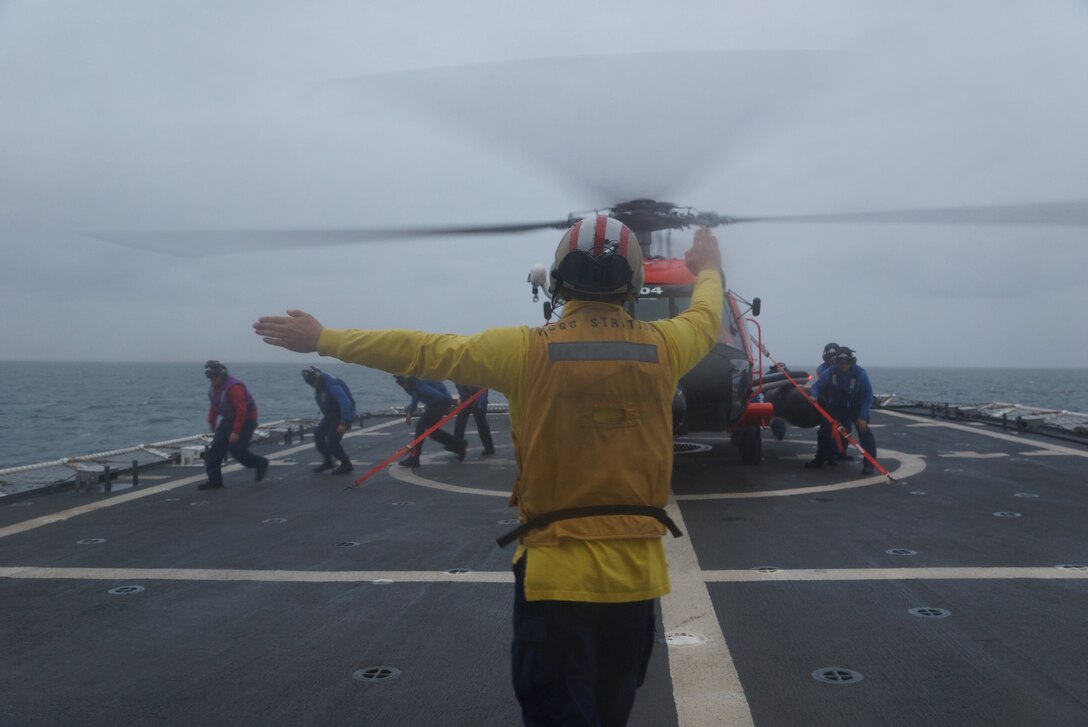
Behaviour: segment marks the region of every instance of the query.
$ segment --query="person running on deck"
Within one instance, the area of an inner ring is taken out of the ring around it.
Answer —
[[[471,405],[461,410],[456,416],[454,430],[454,437],[459,441],[464,440],[464,434],[469,416],[473,417],[477,427],[477,431],[483,446],[482,457],[496,454],[489,424],[486,417],[488,402],[488,391],[484,390],[478,399]],[[482,387],[456,384],[456,388],[462,402],[474,395]]]
[[[208,423],[214,435],[205,455],[205,467],[208,480],[197,487],[202,490],[217,489],[224,487],[221,469],[223,459],[228,452],[243,466],[256,469],[256,482],[264,480],[269,464],[268,459],[251,453],[248,448],[257,424],[257,409],[254,399],[243,382],[229,374],[227,369],[220,361],[210,360],[205,363],[205,375],[211,382],[208,394],[210,405],[208,413]]]
[[[323,457],[323,462],[312,470],[317,473],[332,469],[334,474],[343,474],[353,471],[353,466],[341,442],[343,435],[349,430],[356,415],[356,404],[350,391],[343,381],[313,366],[309,366],[301,372],[303,380],[313,388],[315,400],[323,416],[314,433],[315,447]],[[338,467],[333,457],[340,462]]]
[[[874,459],[877,454],[875,437],[869,425],[870,412],[873,401],[872,385],[867,372],[857,364],[857,358],[850,348],[843,346],[838,348],[834,358],[834,366],[825,370],[812,386],[810,394],[818,401],[822,396],[826,397],[825,410],[848,432],[856,424],[860,446]],[[824,422],[819,428],[834,449],[830,422]],[[866,458],[863,463],[861,472],[864,476],[874,472],[873,464]]]
[[[394,380],[412,397],[406,409],[406,422],[410,424],[418,404],[422,402],[425,408],[416,425],[416,438],[420,437],[425,431],[440,421],[453,407],[453,399],[443,381],[421,379],[414,376],[406,376],[396,375]],[[457,454],[459,461],[464,461],[468,443],[455,437],[439,427],[428,436],[443,445],[447,451]],[[406,458],[398,462],[402,466],[415,468],[420,466],[420,456],[424,445],[421,440]]]
[[[654,609],[659,597],[669,592],[668,570],[662,538],[671,522],[665,513],[672,470],[672,401],[678,380],[712,350],[721,323],[724,279],[718,242],[706,227],[698,230],[685,262],[696,279],[690,307],[675,318],[650,322],[635,320],[623,308],[639,294],[643,277],[640,249],[633,232],[616,219],[600,216],[577,222],[561,237],[548,288],[553,302],[567,301],[561,320],[538,328],[523,326],[492,328],[471,336],[410,331],[328,329],[303,310],[258,319],[253,329],[265,342],[302,353],[314,352],[395,373],[472,382],[503,393],[508,401],[518,470],[512,498],[523,526],[501,540],[521,539],[514,557],[514,639],[511,657],[513,687],[526,725],[625,725],[654,647]]]

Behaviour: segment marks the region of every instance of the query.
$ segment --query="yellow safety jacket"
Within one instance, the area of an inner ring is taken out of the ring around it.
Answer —
[[[535,527],[524,534],[521,543],[531,546],[558,545],[560,538],[595,540],[660,537],[666,532],[661,522],[647,514],[629,514],[634,508],[663,510],[667,502],[672,460],[672,450],[661,443],[671,441],[671,407],[675,378],[663,337],[649,324],[634,319],[616,305],[584,303],[561,321],[530,331],[522,425],[516,444],[519,465],[515,496],[522,522],[532,523],[546,514],[567,513],[571,516]],[[585,514],[602,506],[625,514]]]
[[[510,405],[512,432],[522,475],[529,476],[527,463],[520,458],[526,447],[521,442],[538,408],[534,403],[533,415],[529,413],[528,399],[541,390],[529,378],[528,356],[536,333],[526,325],[491,329],[469,336],[398,330],[354,330],[324,329],[319,340],[318,353],[399,374],[458,381],[485,386],[505,394]],[[562,539],[557,546],[519,547],[517,558],[531,550],[526,566],[525,593],[527,600],[560,600],[590,602],[627,602],[659,597],[670,590],[662,538],[656,536],[601,540]],[[672,370],[668,399],[679,377],[694,367],[713,345],[721,322],[723,292],[720,275],[714,270],[700,273],[689,309],[676,318],[646,323],[660,335]],[[663,475],[650,490],[668,486],[671,457],[671,432],[639,454],[658,458]],[[594,457],[593,468],[607,469],[622,459],[607,449]],[[600,303],[570,302],[564,311],[568,321],[579,317],[581,308],[598,308]],[[671,415],[650,417],[655,422],[671,422]],[[605,382],[596,382],[593,390],[607,391]],[[618,306],[608,306],[618,317],[623,315]],[[555,458],[566,457],[558,450],[553,450]],[[547,435],[539,428],[535,436]],[[569,465],[555,465],[568,471]]]

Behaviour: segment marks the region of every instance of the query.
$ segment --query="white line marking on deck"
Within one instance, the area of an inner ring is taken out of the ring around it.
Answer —
[[[1088,579],[1088,571],[1080,571],[1060,569],[1055,566],[1044,567],[972,567],[966,568],[946,567],[924,568],[869,568],[847,569],[781,569],[772,573],[765,573],[749,570],[725,570],[703,571],[702,576],[706,582],[812,581],[892,581],[915,580],[999,580],[1033,579],[1040,580]]]
[[[910,424],[905,426],[939,426],[1016,443],[1022,446],[1029,444],[1039,451],[1044,450],[1052,454],[1063,454],[1088,458],[1088,451],[1076,449],[1046,442],[1027,440],[1022,436],[972,427],[951,422],[937,421],[923,424]],[[881,413],[891,416],[912,420],[916,418],[909,414],[882,409]]]
[[[710,629],[687,615],[699,609],[682,604],[691,597],[688,587],[699,588],[698,583],[716,583],[782,581],[799,582],[943,580],[1045,580],[1088,579],[1088,570],[1061,569],[1056,566],[1005,567],[866,568],[848,569],[780,569],[771,573],[748,570],[697,570],[684,572],[684,557],[672,547],[684,538],[670,540],[666,550],[669,560],[673,593],[661,600],[666,630],[680,628],[710,637]],[[514,583],[510,571],[476,571],[460,574],[450,574],[443,571],[321,571],[157,568],[112,568],[7,566],[0,568],[0,578],[52,580],[159,580],[221,582],[270,582],[353,583],[384,579],[407,583],[453,582],[489,583]],[[707,618],[718,619],[714,613],[705,612]]]
[[[937,455],[942,458],[982,459],[1002,458],[1010,456],[1006,453],[995,452],[993,453],[980,453],[969,450],[964,451],[940,453]]]
[[[399,468],[395,465],[387,471],[391,477],[406,483],[437,490],[459,494],[491,496],[509,498],[511,491],[501,491],[459,486],[425,478],[416,473],[413,468]],[[434,466],[440,466],[442,462],[434,461],[446,455],[453,456],[441,451],[437,453],[421,456],[421,464],[426,465],[434,462]],[[489,458],[479,461],[479,464],[497,464],[507,461]]]
[[[293,582],[316,583],[355,583],[386,579],[396,582],[426,583],[435,582],[514,583],[513,573],[506,571],[475,571],[467,573],[451,574],[441,571],[316,571],[260,570],[148,568],[60,568],[38,567],[0,567],[0,577],[23,579],[56,579],[134,581],[143,580],[208,581],[255,581],[285,583]]]
[[[662,619],[666,635],[679,629],[694,632],[706,638],[706,642],[697,646],[667,647],[679,727],[701,727],[705,725],[726,725],[745,727],[753,725],[752,715],[701,571],[690,537],[674,538],[666,536],[664,544],[672,592],[661,599]],[[667,512],[682,530],[686,530],[677,502],[671,497]]]
[[[1070,456],[1076,454],[1075,452],[1069,451],[1031,450],[1033,451],[1026,451],[1018,453],[1021,456],[1034,457],[1057,456]]]
[[[837,491],[881,484],[890,484],[885,476],[878,474],[868,477],[859,477],[843,482],[825,485],[765,491],[722,493],[711,493],[679,495],[675,498],[681,501],[727,499],[749,499],[771,497],[783,497]],[[883,450],[880,455],[880,460],[883,464],[886,459],[896,459],[901,465],[891,472],[896,480],[902,480],[915,475],[924,470],[926,465],[925,461],[921,456],[890,450]],[[840,465],[839,469],[849,469],[852,474],[857,471],[853,468]]]
[[[146,497],[163,493],[201,481],[205,476],[201,473],[151,487],[143,488],[95,502],[0,528],[0,538],[6,537],[50,524],[67,520],[78,516]],[[312,443],[304,443],[272,454],[268,458],[275,460],[313,448]],[[238,464],[233,464],[223,468],[223,474],[234,472],[244,468]],[[373,426],[371,429],[383,428],[399,423],[399,419]]]
[[[390,469],[389,474],[395,479],[414,485],[459,494],[491,496],[510,498],[510,492],[458,486],[424,478],[409,469]],[[426,459],[420,460],[426,465]]]

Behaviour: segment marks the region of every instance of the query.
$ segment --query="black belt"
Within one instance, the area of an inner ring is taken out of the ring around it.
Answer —
[[[543,527],[559,520],[608,515],[631,515],[652,517],[665,526],[674,537],[682,537],[683,533],[667,514],[664,509],[648,506],[615,504],[583,507],[554,511],[535,516],[508,533],[496,539],[498,546],[503,547],[531,530]]]

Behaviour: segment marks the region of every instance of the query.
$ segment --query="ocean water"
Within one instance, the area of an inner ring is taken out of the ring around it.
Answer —
[[[910,399],[957,404],[975,404],[991,402],[1003,402],[1045,408],[1088,413],[1088,369],[919,368],[873,367],[867,369],[873,382],[874,391],[883,394],[894,394]]]
[[[194,435],[206,430],[207,384],[201,363],[150,363],[0,362],[0,469]],[[998,401],[1088,413],[1088,369],[903,368],[874,367],[868,369],[877,393],[895,394],[908,399],[965,404]],[[255,396],[261,422],[317,415],[311,389],[303,383],[299,372],[309,362],[302,360],[296,364],[230,364],[230,372],[244,381]],[[345,380],[354,393],[360,412],[388,412],[393,405],[405,405],[408,398],[388,374],[357,366],[321,360],[320,367]]]
[[[0,362],[0,469],[199,434],[207,430],[208,382],[203,373],[203,363]],[[257,402],[259,421],[265,423],[287,418],[320,416],[310,387],[303,382],[299,372],[310,362],[303,359],[299,364],[227,364],[231,373],[245,382]],[[359,412],[379,413],[407,403],[409,398],[389,374],[357,366],[321,360],[318,367],[344,380],[352,390]]]

